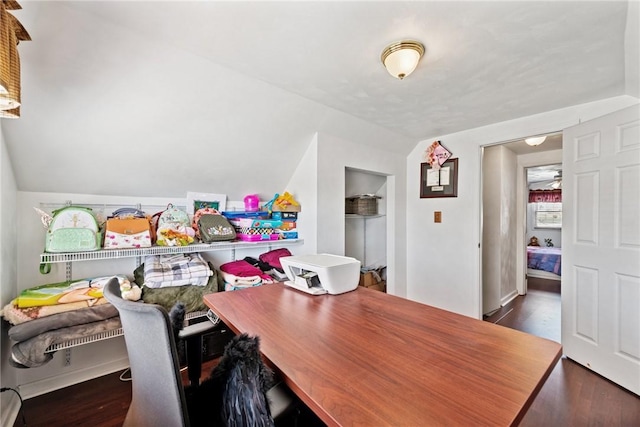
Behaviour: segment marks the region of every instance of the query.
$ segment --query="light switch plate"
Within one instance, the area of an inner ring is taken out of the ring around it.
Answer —
[[[434,222],[437,223],[441,223],[442,221],[442,215],[441,211],[434,211]]]

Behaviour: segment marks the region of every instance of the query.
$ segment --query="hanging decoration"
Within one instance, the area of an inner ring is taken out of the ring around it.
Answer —
[[[433,169],[437,170],[450,158],[452,153],[445,148],[445,147],[441,145],[440,141],[434,141],[425,151],[425,160],[431,167]]]
[[[20,115],[21,91],[20,62],[17,47],[20,41],[25,41],[32,40],[20,21],[7,11],[21,9],[21,6],[15,0],[0,0],[0,118],[18,118]]]

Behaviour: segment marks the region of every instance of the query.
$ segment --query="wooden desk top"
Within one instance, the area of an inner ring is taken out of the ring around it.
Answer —
[[[293,391],[327,424],[346,426],[424,426],[428,425],[495,426],[513,425],[519,422],[561,356],[561,345],[555,342],[390,295],[360,287],[355,291],[335,296],[329,295],[311,296],[278,283],[236,291],[205,295],[204,301],[235,332],[261,336],[261,351]]]

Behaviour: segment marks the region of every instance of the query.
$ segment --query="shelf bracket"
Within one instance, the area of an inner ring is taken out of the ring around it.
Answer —
[[[73,276],[72,275],[72,262],[69,261],[65,263],[65,277],[67,281],[71,281]]]

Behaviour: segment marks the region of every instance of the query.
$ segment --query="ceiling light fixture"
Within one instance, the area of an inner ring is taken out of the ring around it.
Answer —
[[[536,146],[541,144],[545,141],[546,137],[547,136],[542,136],[540,137],[536,137],[526,138],[525,141],[527,145],[532,146]]]
[[[393,43],[385,48],[381,55],[381,60],[386,69],[392,76],[401,80],[403,79],[414,71],[425,51],[424,45],[419,42],[411,40],[406,40]]]

